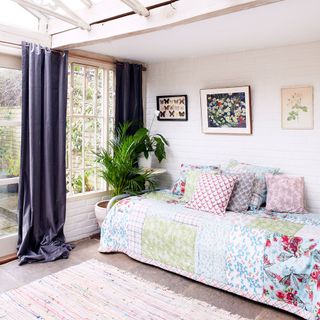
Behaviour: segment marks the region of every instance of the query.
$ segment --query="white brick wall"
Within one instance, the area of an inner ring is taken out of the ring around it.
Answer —
[[[189,163],[210,164],[225,163],[230,159],[235,159],[256,164],[279,167],[286,173],[305,176],[308,206],[312,211],[320,210],[320,96],[320,43],[309,44],[207,57],[199,57],[176,61],[152,64],[148,66],[146,78],[147,83],[146,90],[147,94],[146,103],[148,126],[156,108],[156,95],[187,94],[189,102],[189,122],[161,122],[155,121],[153,130],[162,133],[170,142],[167,160],[160,165],[168,169],[168,174],[163,176],[162,186],[171,186],[173,180],[177,177],[180,163],[185,162]],[[199,90],[205,88],[238,86],[251,85],[253,120],[253,135],[245,136],[202,134],[201,129],[200,98]],[[314,130],[281,130],[281,87],[293,85],[312,85],[314,89]]]
[[[83,198],[79,197],[67,199],[66,217],[66,221],[64,229],[67,242],[68,241],[73,241],[85,238],[90,236],[99,232],[99,228],[95,217],[94,208],[95,203],[106,197],[99,195],[92,195],[88,197],[86,194]]]

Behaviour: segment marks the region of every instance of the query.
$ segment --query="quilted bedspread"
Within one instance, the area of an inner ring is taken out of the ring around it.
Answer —
[[[123,252],[135,259],[148,263],[193,279],[243,296],[296,314],[306,319],[320,319],[320,214],[298,214],[268,213],[264,211],[241,213],[228,212],[223,217],[186,208],[180,198],[167,191],[158,191],[141,196],[123,199],[110,210],[102,226],[99,252]]]

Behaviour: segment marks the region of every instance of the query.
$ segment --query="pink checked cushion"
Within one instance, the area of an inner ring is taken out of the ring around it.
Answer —
[[[304,177],[296,177],[284,175],[274,175],[266,174],[267,192],[267,200],[266,209],[269,211],[283,212],[290,213],[305,213],[304,181]]]
[[[219,215],[225,214],[226,208],[232,192],[234,186],[237,179],[235,176],[213,175],[208,173],[204,173],[200,177],[197,188],[190,201],[186,203],[186,207],[198,210],[210,212]]]

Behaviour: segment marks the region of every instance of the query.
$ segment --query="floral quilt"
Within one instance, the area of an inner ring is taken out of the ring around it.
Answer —
[[[100,252],[122,252],[136,259],[188,277],[196,280],[296,314],[306,319],[320,320],[320,214],[304,214],[268,213],[263,210],[244,213],[227,212],[225,216],[218,216],[208,213],[186,208],[180,197],[164,190],[137,197],[126,198],[117,203],[108,213],[101,230]]]

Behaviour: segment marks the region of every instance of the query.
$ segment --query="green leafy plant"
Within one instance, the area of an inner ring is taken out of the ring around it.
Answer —
[[[144,190],[146,185],[151,191],[155,186],[155,181],[152,172],[144,170],[138,167],[138,158],[142,153],[147,159],[152,151],[160,162],[166,157],[165,147],[169,144],[162,135],[151,135],[148,129],[144,128],[140,128],[133,134],[128,133],[132,125],[132,122],[126,122],[115,131],[114,137],[109,143],[109,147],[96,154],[97,160],[101,165],[101,177],[113,187],[113,196],[125,193],[133,194],[137,194]]]

